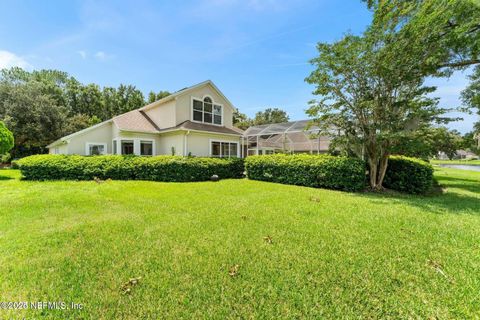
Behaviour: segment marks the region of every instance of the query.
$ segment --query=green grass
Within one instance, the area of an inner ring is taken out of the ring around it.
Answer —
[[[444,195],[427,197],[387,194],[357,194],[244,180],[190,183],[161,183],[136,181],[80,182],[29,182],[19,180],[19,171],[0,170],[0,289],[2,301],[64,301],[84,304],[83,310],[0,310],[0,317],[112,319],[210,318],[476,318],[480,313],[480,173],[441,168],[435,174],[447,190]],[[122,285],[133,277],[141,277],[139,284],[132,287],[130,294],[122,294]],[[239,265],[236,276],[229,276],[229,268]]]
[[[431,160],[430,162],[433,164],[456,164],[473,165],[480,165],[480,160]]]

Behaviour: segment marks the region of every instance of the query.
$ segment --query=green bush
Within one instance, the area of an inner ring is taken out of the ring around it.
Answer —
[[[414,194],[420,194],[428,192],[432,187],[434,179],[433,176],[433,167],[428,163],[419,159],[402,156],[390,156],[387,169],[383,185],[387,188],[403,192]]]
[[[341,190],[354,191],[358,191],[365,188],[365,173],[366,167],[364,162],[359,159],[326,155],[311,155],[303,154],[293,155],[275,154],[277,155],[253,156],[248,157],[244,160],[248,179],[267,181],[280,183]]]
[[[101,179],[136,180],[170,181],[175,182],[203,181],[208,180],[215,174],[224,179],[241,177],[244,171],[242,159],[195,158],[191,157],[167,156],[143,157],[110,155],[100,156],[54,155],[36,155],[21,159],[17,163],[25,179],[34,180],[90,180],[96,177]]]
[[[11,169],[19,169],[18,163],[17,162],[19,161],[15,160],[12,160],[11,163]]]

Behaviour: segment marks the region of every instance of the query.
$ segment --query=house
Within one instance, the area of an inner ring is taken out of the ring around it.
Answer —
[[[260,125],[249,127],[244,133],[244,138],[243,142],[245,155],[262,155],[280,152],[293,153],[305,153],[318,154],[328,152],[331,140],[331,137],[320,134],[319,128],[310,124],[311,120],[300,120],[290,122]]]
[[[127,155],[131,154],[148,156],[157,155],[165,155],[229,157],[243,157],[241,144],[243,131],[233,126],[233,113],[235,109],[232,104],[212,82],[209,80],[178,91],[162,99],[140,108],[123,114],[93,126],[61,138],[47,146],[50,154],[72,154],[85,155],[116,154]]]

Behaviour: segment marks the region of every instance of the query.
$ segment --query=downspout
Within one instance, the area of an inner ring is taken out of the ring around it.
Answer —
[[[188,156],[188,135],[190,134],[190,130],[189,130],[185,133],[184,138],[184,148],[183,157]]]

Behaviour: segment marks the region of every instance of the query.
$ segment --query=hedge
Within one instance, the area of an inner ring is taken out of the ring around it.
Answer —
[[[363,160],[353,158],[341,157],[326,155],[316,155],[298,154],[294,155],[276,154],[274,155],[250,156],[245,159],[245,168],[249,179],[267,181],[288,184],[351,191],[358,191],[365,189],[365,178],[366,166]]]
[[[25,179],[32,180],[91,180],[96,177],[100,179],[135,180],[145,180],[179,182],[202,181],[209,180],[214,173],[223,179],[242,177],[244,169],[242,159],[233,158],[229,159],[170,156],[141,157],[116,155],[94,156],[62,155],[35,155],[21,159],[17,163]]]
[[[383,186],[390,189],[413,194],[422,194],[428,192],[432,188],[434,180],[433,173],[434,171],[432,166],[428,163],[420,159],[401,156],[391,156],[389,159],[387,169],[384,180]]]
[[[222,179],[242,177],[244,170],[244,163],[242,159],[233,158],[229,159],[170,156],[141,157],[112,155],[104,156],[49,155],[33,155],[14,162],[19,167],[25,179],[34,180],[91,180],[96,177],[102,179],[167,181],[178,182],[201,181],[209,180],[214,173]],[[245,159],[245,169],[249,179],[305,186],[351,191],[359,191],[365,188],[366,179],[365,175],[366,167],[365,163],[359,159],[326,155],[311,155],[303,154],[293,155],[278,154],[274,155],[250,156]],[[416,194],[427,193],[433,186],[433,169],[431,165],[419,159],[400,156],[391,156],[389,162],[384,182],[386,188],[408,193]]]

